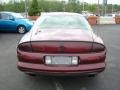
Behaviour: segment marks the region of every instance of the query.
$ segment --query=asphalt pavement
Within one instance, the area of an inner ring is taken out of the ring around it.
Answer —
[[[60,77],[42,76],[39,75],[34,77],[29,76],[18,70],[16,65],[17,61],[16,52],[16,47],[18,43],[18,42],[22,36],[22,35],[14,33],[0,33],[0,90],[120,90],[120,25],[95,25],[97,26],[93,26],[94,31],[100,36],[102,37],[106,45],[107,49],[107,57],[106,59],[107,67],[105,71],[101,73],[96,77],[76,76],[78,77]]]

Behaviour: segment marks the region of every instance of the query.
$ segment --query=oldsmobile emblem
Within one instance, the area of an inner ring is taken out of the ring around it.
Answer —
[[[65,48],[63,45],[62,43],[59,48],[61,48],[59,50],[61,51],[59,52],[64,52]]]

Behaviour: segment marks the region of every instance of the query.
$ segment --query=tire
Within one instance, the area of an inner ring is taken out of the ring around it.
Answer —
[[[26,33],[26,29],[25,26],[18,26],[17,31],[19,34],[23,34]]]

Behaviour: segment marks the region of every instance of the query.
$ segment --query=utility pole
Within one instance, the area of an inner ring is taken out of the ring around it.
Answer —
[[[102,7],[102,16],[104,16],[104,0],[103,0]]]
[[[83,12],[85,8],[84,1],[84,0],[83,1]]]
[[[105,16],[107,12],[107,6],[105,6]]]
[[[107,6],[107,0],[103,0],[102,11],[103,15],[106,14]]]
[[[112,3],[112,15],[114,11],[114,5]]]
[[[27,10],[28,6],[27,8],[27,0],[25,0],[25,17],[27,18],[28,13]]]
[[[98,16],[100,16],[100,12],[99,9],[100,11],[99,6],[99,0],[98,1],[98,8],[97,13],[98,11]]]

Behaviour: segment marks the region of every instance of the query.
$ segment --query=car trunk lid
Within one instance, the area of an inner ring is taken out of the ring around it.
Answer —
[[[65,31],[61,30],[43,30],[43,31],[35,33],[34,32],[31,38],[31,43],[33,51],[34,52],[52,53],[86,53],[91,51],[92,45],[93,40],[91,31],[85,30],[63,30]]]
[[[57,29],[53,30],[55,29],[45,29],[43,30],[39,30],[34,32],[31,37],[31,41],[43,41],[47,40],[54,41],[52,40],[59,41],[86,41],[93,42],[92,31],[91,30],[87,30],[73,29],[65,30],[67,29],[60,29],[62,30]]]

